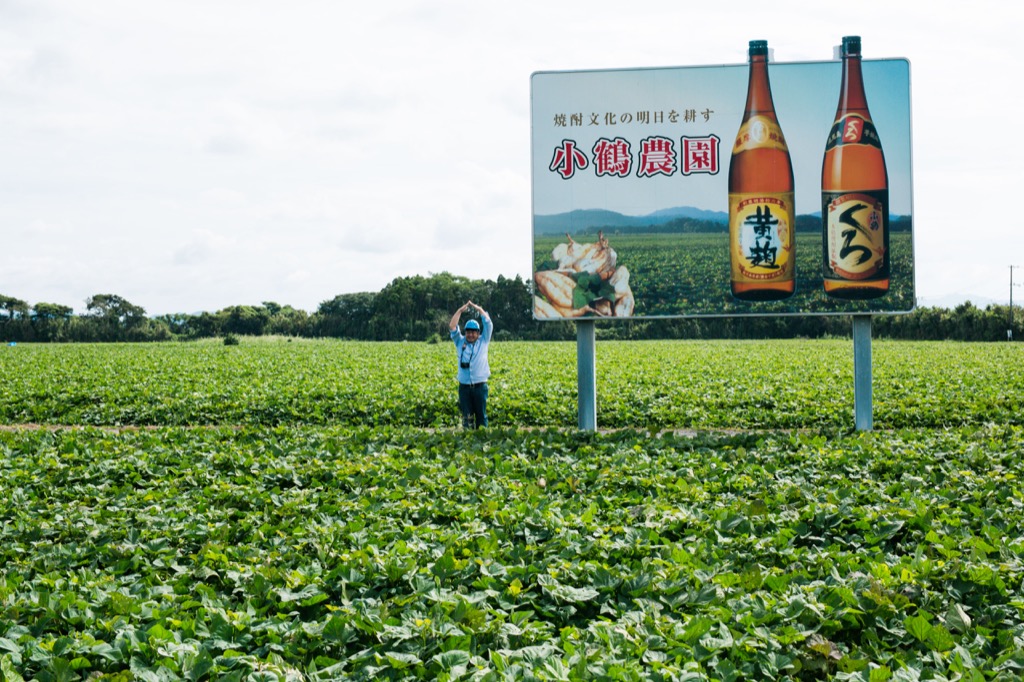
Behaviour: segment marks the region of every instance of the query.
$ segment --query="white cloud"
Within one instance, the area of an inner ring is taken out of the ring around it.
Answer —
[[[921,7],[866,0],[852,16],[848,6],[785,0],[769,5],[748,0],[705,7],[665,0],[627,6],[608,0],[496,4],[397,0],[353,6],[324,1],[96,0],[86,3],[0,1],[0,221],[7,241],[0,257],[0,293],[73,305],[101,290],[120,294],[151,312],[190,311],[271,299],[309,309],[341,292],[377,290],[397,276],[446,271],[476,277],[530,274],[529,75],[536,70],[741,63],[750,38],[767,38],[781,61],[824,60],[843,34],[863,34],[866,55],[910,58],[914,108],[915,208],[919,294],[927,299],[959,290],[1005,297],[1006,266],[1024,246],[1005,209],[1016,192],[1016,161],[1024,150],[1007,97],[1007,76],[1024,66],[1003,4],[980,0],[966,14],[949,0]]]
[[[245,140],[239,135],[231,133],[224,133],[211,136],[206,142],[204,146],[204,150],[213,154],[236,155],[245,154],[248,150],[249,146]]]

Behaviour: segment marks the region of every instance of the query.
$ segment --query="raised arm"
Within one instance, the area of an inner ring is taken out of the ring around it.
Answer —
[[[454,331],[458,328],[458,324],[462,314],[465,312],[470,303],[467,303],[460,307],[453,315],[449,323],[449,327],[450,331]]]

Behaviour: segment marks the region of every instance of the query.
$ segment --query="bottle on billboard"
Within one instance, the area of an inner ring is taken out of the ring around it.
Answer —
[[[768,48],[766,40],[754,40],[749,43],[749,78],[745,112],[733,147],[729,172],[729,211],[731,290],[734,297],[743,300],[761,301],[787,298],[795,292],[795,229],[794,182],[790,154],[775,111],[768,75]]]
[[[845,299],[871,299],[887,294],[890,281],[888,178],[881,142],[870,115],[864,89],[861,65],[861,41],[859,36],[847,36],[842,39],[842,78],[838,105],[834,123],[826,143],[822,173],[823,273],[825,292],[830,296]]]

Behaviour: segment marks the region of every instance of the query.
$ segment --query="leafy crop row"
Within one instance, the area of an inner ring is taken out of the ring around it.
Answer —
[[[1015,344],[875,343],[875,423],[879,433],[835,437],[853,422],[850,342],[599,343],[598,350],[598,424],[625,429],[603,435],[534,428],[575,424],[574,345],[494,343],[490,431],[456,433],[451,349],[442,345],[320,342],[254,343],[233,347],[209,344],[34,346],[0,348],[0,422],[74,425],[69,429],[0,429],[0,680],[576,679],[671,680],[801,679],[871,680],[1020,679],[1024,662],[1024,567],[1021,404],[1024,370]],[[760,429],[761,435],[652,435],[648,429]],[[98,429],[82,425],[156,425],[154,429]]]
[[[0,435],[0,679],[281,680],[289,679],[648,680],[826,679],[847,680],[1016,680],[1024,669],[1024,490],[1020,427],[968,428],[851,435],[834,439],[804,434],[684,437],[623,431],[608,434],[494,429],[469,433],[399,429],[293,428],[289,429],[19,430]]]
[[[269,343],[248,341],[233,347],[209,343],[184,344],[28,345],[0,348],[0,423],[119,425],[329,425],[446,427],[458,424],[454,385],[455,360],[448,345],[319,341]],[[597,349],[598,425],[607,428],[849,428],[853,422],[852,344],[848,340],[796,341],[747,342],[599,342]],[[874,415],[877,428],[940,427],[990,423],[1021,424],[1024,411],[1024,352],[1019,344],[874,342]],[[573,426],[577,420],[575,343],[493,343],[492,348],[491,423],[507,426]]]

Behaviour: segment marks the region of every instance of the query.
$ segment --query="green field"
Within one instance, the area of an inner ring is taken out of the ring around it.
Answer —
[[[309,425],[453,427],[458,423],[454,392],[454,358],[449,344],[387,343],[324,341],[248,340],[237,348],[212,342],[188,344],[24,345],[0,348],[0,422],[78,425]],[[839,339],[814,341],[686,341],[599,342],[596,359],[599,427],[609,428],[675,429],[754,428],[851,428],[853,424],[852,342]],[[873,345],[875,425],[881,429],[1024,423],[1024,355],[1019,344],[875,341]],[[491,350],[493,423],[508,427],[567,427],[576,425],[576,343],[495,342]]]
[[[854,433],[850,341],[598,343],[598,434],[576,431],[575,344],[494,343],[490,429],[466,433],[455,428],[454,357],[449,346],[244,339],[242,344],[24,345],[0,348],[0,680],[533,680],[1017,680],[1024,671],[1024,429],[1024,353],[1017,345],[875,342],[874,432]]]

